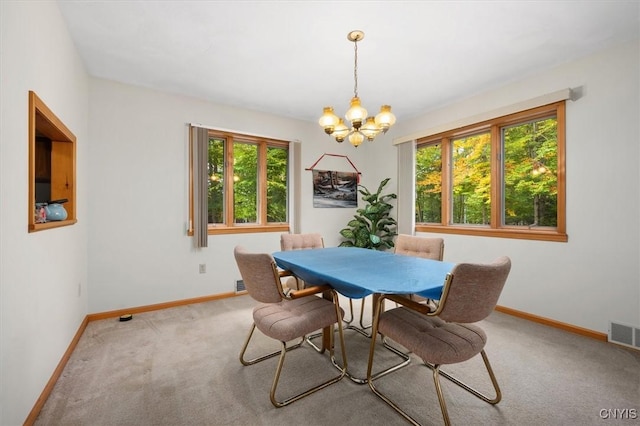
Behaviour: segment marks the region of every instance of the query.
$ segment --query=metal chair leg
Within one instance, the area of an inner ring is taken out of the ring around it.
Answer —
[[[372,327],[372,324],[370,324],[366,326],[363,323],[363,317],[366,303],[366,297],[364,297],[361,302],[360,319],[360,327],[364,330]]]
[[[367,382],[370,388],[373,392],[376,395],[402,416],[402,417],[414,426],[421,426],[418,422],[406,413],[394,402],[376,388],[374,384],[374,380],[379,378],[386,374],[372,374],[375,351],[376,338],[378,333],[378,325],[376,320],[379,316],[382,307],[380,302],[375,308],[374,315],[374,320],[372,326],[372,334],[367,371]]]
[[[450,426],[451,424],[439,377],[442,376],[484,401],[493,405],[497,404],[501,399],[501,392],[498,383],[487,356],[483,349],[481,355],[490,378],[496,392],[496,397],[492,398],[487,396],[445,372],[440,369],[442,365],[426,363],[423,363],[433,371],[433,378],[436,391],[445,426]],[[368,383],[371,390],[386,403],[391,407],[410,423],[416,426],[420,426],[420,423],[399,407],[397,404],[375,387],[373,381],[382,375],[371,375],[371,371],[373,363],[374,350],[372,341],[372,347],[370,351],[370,357],[368,369]]]
[[[366,298],[366,296],[361,299],[361,305],[359,317],[359,325],[353,325],[349,321],[347,328],[355,331],[366,337],[370,338],[371,334],[366,332],[367,329],[370,329],[372,325],[363,325],[364,317],[364,313]],[[354,316],[353,311],[353,306],[352,309],[352,320]]]
[[[281,342],[282,348],[280,352],[280,356],[276,370],[270,393],[270,399],[273,405],[278,408],[288,405],[313,393],[339,381],[345,376],[346,368],[338,375],[320,384],[300,393],[281,401],[277,400],[275,395],[286,356],[288,350],[285,342]]]
[[[353,322],[354,318],[353,300],[350,297],[348,300],[349,302],[350,317],[351,316],[349,320],[343,319],[343,322],[349,325]]]
[[[480,353],[483,359],[484,364],[486,368],[495,391],[496,396],[492,398],[484,394],[473,388],[456,378],[443,371],[439,370],[439,374],[482,400],[490,404],[494,405],[500,402],[502,396],[500,388],[485,351],[483,349]],[[440,370],[438,366],[425,362],[425,365],[435,371],[436,367]]]
[[[383,338],[382,343],[385,348],[398,356],[402,360],[398,363],[378,372],[373,375],[373,380],[388,374],[406,366],[411,362],[410,356],[407,354],[395,348],[386,342],[386,339]],[[375,330],[370,334],[367,333],[362,329],[355,326],[348,326],[345,328],[353,330],[366,337],[372,339],[372,345],[376,343],[373,337]],[[360,378],[352,375],[347,371],[347,377],[354,382],[358,384],[366,384],[368,380],[367,377]],[[384,309],[384,300],[380,300],[378,304],[380,310]],[[341,369],[342,367],[336,362],[332,360],[333,363],[336,368]],[[362,312],[359,319],[362,325]],[[374,296],[374,302],[377,300]],[[364,305],[364,298],[363,300],[363,307]],[[373,307],[375,308],[375,302]]]
[[[285,342],[281,342],[281,346],[280,356],[276,370],[270,393],[270,399],[273,405],[279,408],[290,404],[313,393],[339,381],[347,374],[347,362],[343,331],[339,307],[335,310],[338,318],[338,328],[341,350],[342,359],[344,360],[344,367],[340,370],[340,374],[326,381],[303,392],[288,398],[282,401],[278,401],[275,396],[280,376],[288,349]],[[334,364],[334,348],[333,327],[330,342],[329,353],[330,359]]]
[[[450,426],[450,420],[444,397],[439,379],[440,365],[435,365],[433,369],[433,378],[435,387],[439,402],[445,426]]]
[[[239,358],[240,362],[245,366],[252,365],[281,354],[281,351],[277,351],[249,360],[245,360],[244,356],[248,347],[254,331],[256,327],[255,323],[253,323],[244,344],[240,353]],[[288,351],[299,348],[305,340],[303,336],[300,341],[296,344],[285,349]]]
[[[440,370],[441,365],[435,365],[427,363],[424,364],[433,370],[433,377],[438,397],[443,418],[445,425],[451,425],[446,404],[442,391],[440,383],[439,376],[443,376],[457,385],[484,401],[493,405],[497,404],[501,399],[501,392],[494,373],[492,369],[487,356],[483,349],[481,353],[485,366],[489,374],[492,383],[496,392],[496,398],[491,398],[483,394],[452,376]]]
[[[451,425],[446,404],[440,383],[439,376],[441,375],[469,392],[482,400],[491,404],[497,404],[501,399],[501,391],[484,348],[480,353],[496,393],[495,399],[485,395],[450,375],[440,370],[441,365],[424,362],[425,365],[433,370],[433,378],[444,422],[447,426]],[[397,404],[375,387],[374,380],[379,378],[388,373],[387,372],[372,374],[374,359],[376,338],[378,334],[378,321],[383,308],[382,300],[375,305],[371,342],[367,370],[367,382],[371,390],[380,398],[410,423],[415,426],[420,426],[420,423],[399,407]]]
[[[241,363],[246,366],[255,364],[265,360],[279,355],[279,359],[276,370],[270,393],[270,400],[275,407],[282,407],[300,399],[339,381],[347,374],[347,359],[342,322],[342,315],[337,300],[337,295],[334,295],[334,302],[336,307],[337,325],[341,349],[341,353],[344,365],[340,370],[340,374],[328,380],[305,391],[281,401],[277,400],[275,395],[287,352],[300,347],[307,338],[303,335],[299,342],[288,348],[286,342],[281,342],[281,347],[280,351],[276,351],[250,360],[245,359],[246,352],[256,327],[255,323],[253,323],[240,353],[239,358]],[[328,348],[331,363],[335,365],[334,346],[334,329],[332,326],[332,332],[329,339],[330,343]]]

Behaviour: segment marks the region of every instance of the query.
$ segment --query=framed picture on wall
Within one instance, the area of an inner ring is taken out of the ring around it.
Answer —
[[[354,172],[348,172],[317,170],[313,169],[313,208],[357,208],[357,195],[358,173]]]

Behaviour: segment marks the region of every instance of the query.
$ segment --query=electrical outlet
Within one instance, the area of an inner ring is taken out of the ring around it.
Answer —
[[[199,264],[199,273],[202,274],[206,273],[206,264]]]

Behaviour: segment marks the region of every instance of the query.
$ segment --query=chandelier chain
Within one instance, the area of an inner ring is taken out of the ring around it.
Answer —
[[[354,42],[354,93],[354,97],[358,97],[358,79],[357,75],[358,59],[358,51],[357,42],[357,38]]]

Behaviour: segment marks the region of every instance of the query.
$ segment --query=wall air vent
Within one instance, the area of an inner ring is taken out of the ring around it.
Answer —
[[[246,291],[245,285],[243,280],[241,278],[240,280],[236,280],[235,285],[235,292],[238,293]]]
[[[640,349],[640,327],[636,327],[618,322],[610,322],[609,327],[608,340],[611,342],[627,346],[638,349]]]

